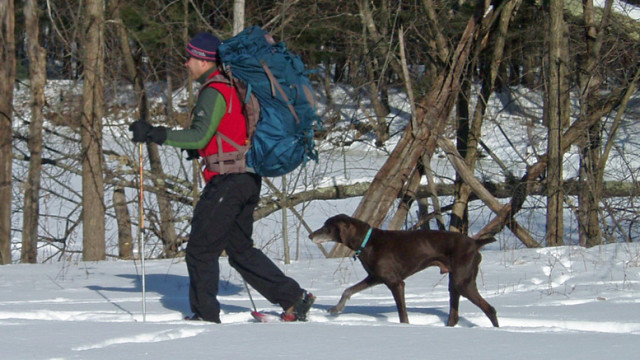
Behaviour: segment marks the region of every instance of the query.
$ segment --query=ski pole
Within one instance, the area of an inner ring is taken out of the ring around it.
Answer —
[[[142,143],[139,143],[139,164],[140,190],[139,200],[140,234],[140,241],[139,248],[141,260],[142,274],[142,306],[143,322],[146,322],[146,280],[145,257],[144,235],[145,233],[144,214],[143,207],[144,194],[143,179],[143,154]]]
[[[243,279],[244,284],[246,289],[251,303],[253,307],[254,312],[258,313],[257,312],[257,309],[251,294],[250,290],[246,281],[246,280]]]

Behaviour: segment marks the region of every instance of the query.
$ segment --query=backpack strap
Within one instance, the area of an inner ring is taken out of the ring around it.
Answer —
[[[242,146],[236,143],[222,133],[218,133],[216,138],[219,150],[218,154],[215,154],[208,156],[202,158],[201,164],[206,167],[209,171],[216,172],[220,174],[237,173],[247,172],[246,161],[245,156],[249,149],[249,146]],[[225,153],[222,149],[222,140],[230,144],[239,151],[227,152]]]
[[[202,158],[201,163],[207,170],[221,174],[236,173],[240,173],[247,172],[246,161],[246,154],[250,147],[250,136],[255,130],[255,123],[251,123],[249,115],[246,114],[248,106],[243,106],[248,135],[248,140],[245,146],[240,145],[219,131],[215,134],[219,152]],[[201,86],[198,96],[212,83],[220,83],[225,84],[234,88],[239,96],[244,95],[238,89],[237,85],[242,83],[236,81],[232,78],[221,74],[217,74],[209,79]],[[223,152],[222,140],[234,147],[238,151],[227,152]],[[257,99],[252,95],[245,92],[246,96],[252,98],[257,105]],[[232,111],[231,97],[228,106],[228,112]],[[259,104],[258,109],[257,117],[259,115]]]
[[[298,124],[301,123],[296,113],[294,108],[280,84],[272,73],[267,65],[264,60],[260,60],[262,66],[270,81],[272,90],[272,96],[276,97],[275,96],[275,89],[277,89],[284,100],[287,104],[290,111]]]

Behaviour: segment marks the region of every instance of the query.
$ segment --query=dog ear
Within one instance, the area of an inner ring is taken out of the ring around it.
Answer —
[[[354,226],[348,223],[344,222],[337,223],[338,227],[340,240],[339,242],[345,244],[347,244],[347,240],[354,237],[354,230],[355,232]]]

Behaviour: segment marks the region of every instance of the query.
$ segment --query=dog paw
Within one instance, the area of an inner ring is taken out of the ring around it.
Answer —
[[[331,314],[339,314],[344,309],[337,307],[339,306],[335,306],[327,310]]]

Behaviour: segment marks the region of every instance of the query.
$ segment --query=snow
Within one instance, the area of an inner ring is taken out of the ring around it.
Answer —
[[[181,320],[189,314],[187,269],[183,259],[146,260],[146,317],[142,315],[141,262],[127,261],[81,262],[78,255],[53,256],[58,249],[41,247],[39,258],[51,260],[37,265],[16,264],[0,266],[0,344],[3,359],[196,359],[200,358],[243,359],[303,358],[308,359],[391,359],[409,358],[430,359],[574,359],[637,358],[640,327],[640,243],[625,243],[621,236],[617,243],[587,249],[574,246],[526,250],[507,230],[497,235],[499,241],[484,248],[478,283],[480,292],[497,310],[501,328],[493,328],[486,316],[466,299],[461,300],[459,324],[454,329],[444,326],[448,315],[447,277],[439,274],[438,268],[429,268],[406,280],[406,297],[410,324],[399,324],[393,296],[385,286],[378,286],[353,296],[342,314],[333,317],[326,310],[336,304],[343,290],[366,277],[361,265],[349,258],[325,259],[290,212],[292,257],[297,260],[287,266],[283,262],[281,213],[276,213],[255,223],[254,232],[256,243],[289,275],[318,297],[306,323],[254,323],[250,315],[252,304],[243,282],[225,259],[221,259],[220,301],[223,309],[221,325]],[[489,111],[485,130],[487,144],[516,171],[525,171],[521,156],[531,163],[545,149],[541,127],[528,121],[527,111],[535,111],[537,99],[514,88],[515,104],[504,110],[498,94]],[[372,147],[370,138],[339,149],[321,147],[321,162],[308,167],[309,187],[370,181],[388,154]],[[312,229],[319,227],[327,217],[340,213],[352,214],[361,198],[315,202],[297,208]],[[532,210],[517,217],[538,240],[544,235],[544,211],[535,211],[540,205],[525,205]],[[472,235],[493,217],[492,213],[473,204],[470,217]],[[621,145],[637,146],[638,122],[631,117],[623,126],[626,136],[620,140]],[[479,164],[476,177],[499,181],[504,177],[486,158]],[[441,179],[453,178],[453,169],[442,156],[434,156],[432,168]],[[275,314],[282,311],[251,290],[257,309]],[[407,105],[400,95],[394,106],[398,120],[392,125],[401,128]],[[565,221],[566,244],[576,244],[575,220]],[[624,156],[631,169],[640,168],[637,152],[627,151],[613,156]],[[49,203],[48,207],[68,216],[65,206]],[[132,213],[137,212],[136,193],[131,191]],[[628,176],[620,170],[607,173],[613,178]],[[14,259],[19,259],[19,239],[14,242]],[[568,153],[566,164],[569,169],[577,157]],[[388,152],[399,136],[397,132],[388,145]],[[508,138],[516,143],[516,151],[504,140]],[[47,220],[47,231],[53,229],[53,220]],[[331,136],[351,137],[348,131]],[[79,231],[74,245],[82,244]],[[409,217],[415,217],[416,209],[412,208]]]
[[[618,13],[623,14],[636,21],[640,21],[640,7],[624,1],[615,1],[612,7],[613,11]],[[606,0],[594,0],[594,6],[604,8]]]
[[[406,297],[410,324],[399,324],[393,296],[385,286],[378,286],[353,296],[342,314],[334,316],[327,313],[345,289],[366,277],[361,265],[349,258],[325,259],[299,228],[299,221],[290,214],[292,256],[298,260],[286,266],[283,262],[281,214],[277,213],[255,223],[254,234],[257,244],[289,275],[318,297],[306,323],[254,323],[250,315],[252,304],[241,277],[221,258],[221,283],[222,325],[181,320],[189,314],[187,269],[183,259],[146,260],[146,317],[142,314],[141,263],[132,261],[112,260],[96,263],[79,261],[79,255],[56,256],[45,263],[33,265],[17,264],[0,266],[0,344],[3,359],[196,359],[200,358],[243,359],[303,358],[308,359],[395,359],[406,358],[433,359],[603,359],[607,358],[636,359],[640,335],[640,243],[617,243],[587,249],[574,246],[525,250],[507,230],[497,235],[499,241],[484,248],[478,283],[480,292],[497,310],[501,328],[493,328],[484,314],[464,298],[460,304],[460,322],[454,329],[444,326],[448,315],[447,278],[431,267],[406,280]],[[502,109],[498,93],[483,132],[490,147],[512,166],[523,157],[533,162],[537,153],[544,152],[544,141],[534,140],[545,136],[541,129],[527,121],[526,111],[535,111],[537,101],[514,88],[518,109]],[[311,187],[369,181],[384,161],[386,153],[372,147],[369,138],[339,149],[321,148],[321,161],[308,169]],[[316,201],[297,209],[314,230],[329,216],[341,213],[352,214],[361,198],[332,201]],[[518,217],[537,239],[544,235],[544,211],[531,211]],[[470,214],[472,235],[494,217],[490,212],[474,205]],[[502,177],[487,158],[478,165],[477,177],[499,181]],[[444,157],[434,156],[433,171],[444,180],[453,176],[453,170]],[[629,118],[621,144],[634,145],[640,128]],[[282,311],[251,290],[257,309],[275,314]],[[575,221],[565,221],[566,244],[576,244]],[[640,162],[633,152],[623,153],[634,170]],[[48,259],[56,249],[43,248],[38,259]],[[398,96],[398,119],[407,105]],[[14,241],[14,259],[19,259],[19,240]],[[569,169],[576,157],[568,153],[566,164]],[[507,137],[516,143],[516,152],[506,142]],[[614,178],[623,175],[622,171],[608,173]],[[389,141],[388,152],[399,135]],[[137,194],[128,194],[134,204]],[[403,127],[401,119],[392,125]],[[509,127],[499,129],[509,119]],[[415,216],[416,209],[411,209],[409,216]],[[352,136],[347,132],[333,136]],[[293,250],[298,240],[300,251]]]
[[[591,248],[569,247],[510,250],[484,250],[478,281],[479,292],[497,309],[501,328],[493,328],[484,314],[464,298],[460,306],[460,322],[454,329],[444,326],[448,313],[447,277],[439,274],[438,268],[429,268],[407,279],[406,296],[410,325],[400,324],[390,291],[385,286],[378,286],[356,295],[348,302],[344,312],[336,316],[328,314],[326,310],[337,303],[342,291],[365,276],[361,265],[349,258],[301,260],[288,265],[277,262],[281,268],[318,297],[306,323],[254,323],[250,315],[252,306],[242,278],[221,258],[220,301],[222,305],[222,324],[183,321],[182,317],[189,312],[187,291],[189,278],[182,259],[146,261],[146,318],[143,322],[140,263],[132,261],[72,262],[67,261],[32,265],[7,265],[0,268],[0,346],[3,350],[3,359],[196,359],[201,358],[267,359],[280,358],[331,359],[470,358],[477,359],[575,359],[636,358],[640,333],[640,244],[620,243]],[[257,309],[275,313],[279,310],[251,289]]]

